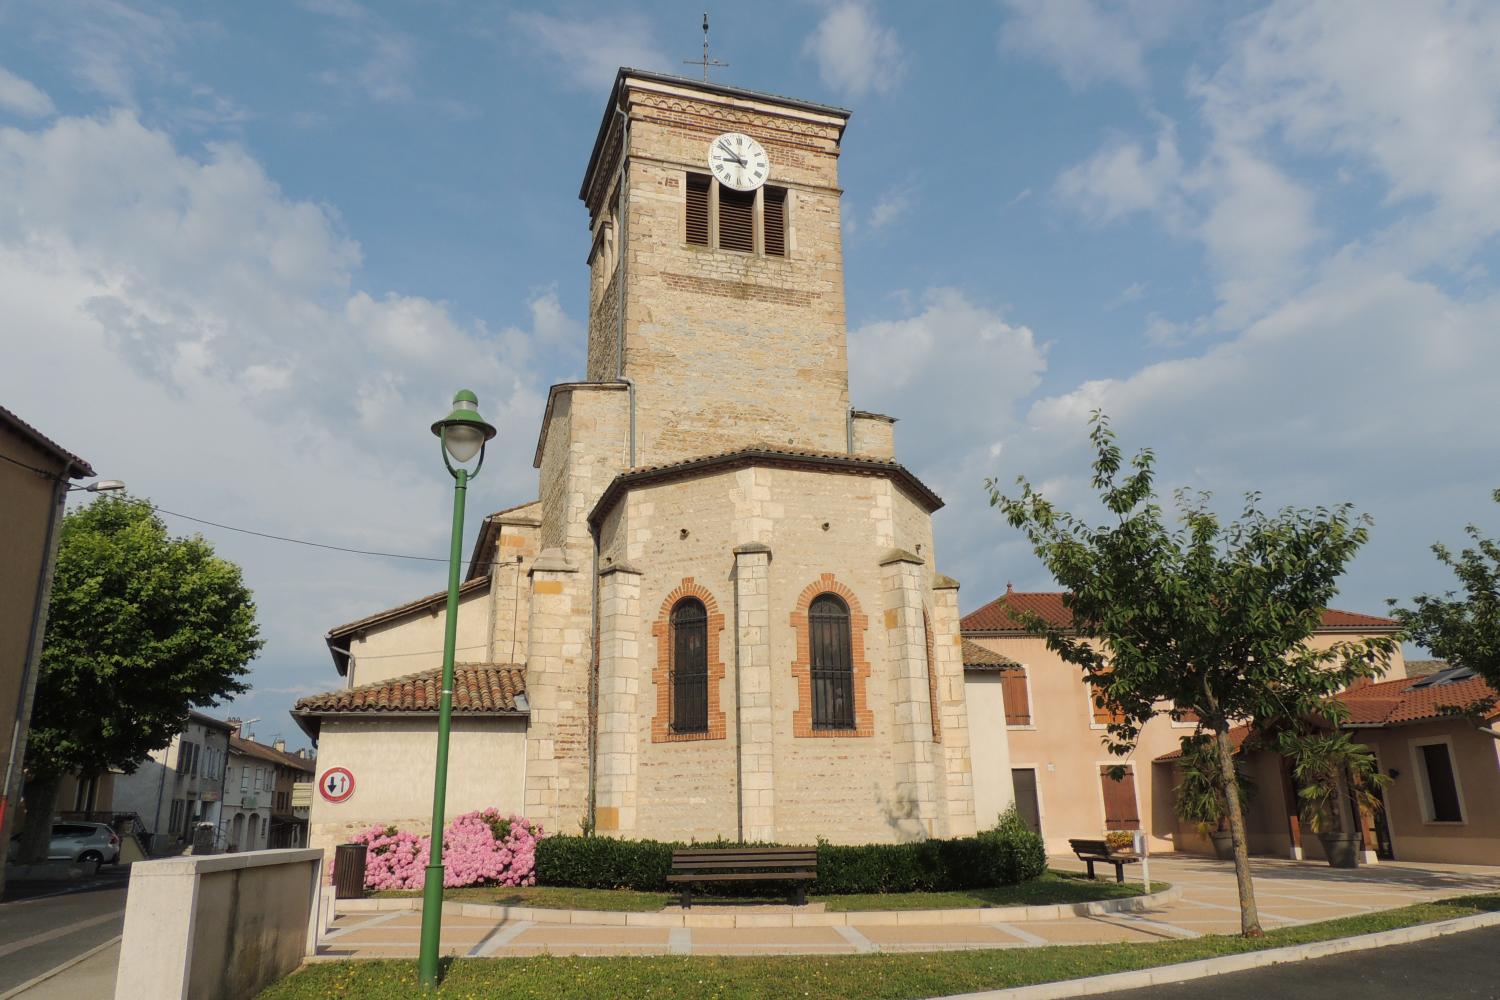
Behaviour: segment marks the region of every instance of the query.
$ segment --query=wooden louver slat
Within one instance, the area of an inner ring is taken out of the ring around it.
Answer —
[[[741,192],[721,186],[719,190],[719,248],[749,253],[754,252],[753,214],[754,192]]]
[[[785,189],[766,187],[764,191],[763,220],[764,230],[764,253],[769,256],[786,256],[785,217],[786,197],[787,193]]]
[[[1004,668],[1000,673],[1002,684],[1002,693],[1007,725],[1031,725],[1031,718],[1026,671],[1018,667]]]
[[[689,173],[687,177],[686,196],[686,241],[691,244],[707,246],[709,242],[709,202],[710,180],[707,175]]]

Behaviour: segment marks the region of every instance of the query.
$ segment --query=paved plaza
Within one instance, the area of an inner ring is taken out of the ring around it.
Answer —
[[[656,913],[612,913],[488,908],[450,905],[443,921],[442,951],[455,956],[592,955],[687,955],[854,954],[1165,940],[1239,932],[1237,892],[1230,862],[1171,855],[1151,860],[1151,879],[1171,883],[1175,891],[1135,912],[1075,914],[1064,908],[1032,908],[1022,917],[1015,909],[833,913],[808,908],[696,905],[686,917],[675,906]],[[1262,924],[1269,929],[1392,908],[1461,894],[1500,891],[1500,867],[1453,866],[1386,863],[1346,871],[1315,864],[1256,858],[1252,861]],[[415,957],[420,925],[419,899],[356,901],[339,915],[317,950],[321,959]],[[1079,868],[1072,859],[1054,858],[1054,868]]]

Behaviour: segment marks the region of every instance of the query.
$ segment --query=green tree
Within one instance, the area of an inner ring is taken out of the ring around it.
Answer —
[[[1160,711],[1190,710],[1214,741],[1223,787],[1236,784],[1230,728],[1246,722],[1267,733],[1329,711],[1323,700],[1357,679],[1381,673],[1395,646],[1384,637],[1342,642],[1321,650],[1308,645],[1345,565],[1367,538],[1369,521],[1345,506],[1264,513],[1252,493],[1239,519],[1225,525],[1209,508],[1209,494],[1176,492],[1179,526],[1169,528],[1156,494],[1153,452],[1142,449],[1127,466],[1105,416],[1096,412],[1091,421],[1093,486],[1108,513],[1107,523],[1095,527],[1057,508],[1021,477],[1019,498],[1001,495],[994,481],[987,482],[992,504],[1026,535],[1038,557],[1066,590],[1072,625],[1056,626],[1034,615],[1011,612],[1066,661],[1080,667],[1097,703],[1119,713],[1104,739],[1112,754],[1130,753],[1143,726]],[[1243,812],[1238,795],[1225,797],[1239,891],[1243,934],[1261,935],[1250,874]]]
[[[1406,627],[1406,637],[1452,665],[1466,667],[1483,677],[1496,692],[1500,692],[1500,543],[1483,535],[1473,523],[1464,528],[1473,545],[1455,554],[1440,542],[1431,547],[1438,560],[1455,573],[1463,592],[1449,591],[1441,596],[1423,594],[1413,598],[1414,608],[1399,607],[1391,598],[1392,615]],[[1484,699],[1474,704],[1445,706],[1452,713],[1467,716],[1480,731],[1500,740],[1500,730],[1484,725],[1483,721],[1493,708],[1494,699]],[[1500,488],[1493,492],[1493,499],[1500,504]]]
[[[20,858],[37,861],[45,856],[59,779],[68,774],[93,775],[112,767],[132,772],[149,752],[168,744],[191,708],[209,706],[248,687],[241,680],[260,645],[253,601],[237,565],[218,557],[202,537],[174,538],[147,504],[126,498],[102,497],[66,516],[61,531],[54,583],[25,760],[28,777],[24,795],[27,811]]]

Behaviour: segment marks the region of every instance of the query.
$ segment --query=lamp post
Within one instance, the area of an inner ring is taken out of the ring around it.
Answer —
[[[442,834],[444,826],[448,754],[451,718],[461,550],[466,490],[469,479],[477,475],[483,463],[485,444],[496,435],[496,429],[482,419],[477,410],[477,397],[469,390],[461,390],[453,398],[453,409],[447,417],[434,423],[431,429],[440,440],[444,463],[455,481],[439,711],[430,854],[425,874],[419,960],[419,981],[424,990],[437,987],[444,870],[442,859]],[[463,466],[477,456],[478,460],[471,472]]]

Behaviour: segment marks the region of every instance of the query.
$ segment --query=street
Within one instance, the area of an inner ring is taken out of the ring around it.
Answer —
[[[92,879],[74,882],[32,882],[7,884],[4,901],[0,903],[0,995],[121,934],[129,869],[122,866],[108,866]]]
[[[1500,953],[1500,928],[1489,928],[1442,937],[1422,942],[1311,960],[1186,982],[1108,994],[1109,1000],[1197,1000],[1211,995],[1215,1000],[1264,1000],[1268,997],[1289,1000],[1336,997],[1357,997],[1361,1000],[1410,1000],[1417,997],[1438,1000],[1493,1000],[1500,997],[1500,986],[1495,977],[1495,956]]]

